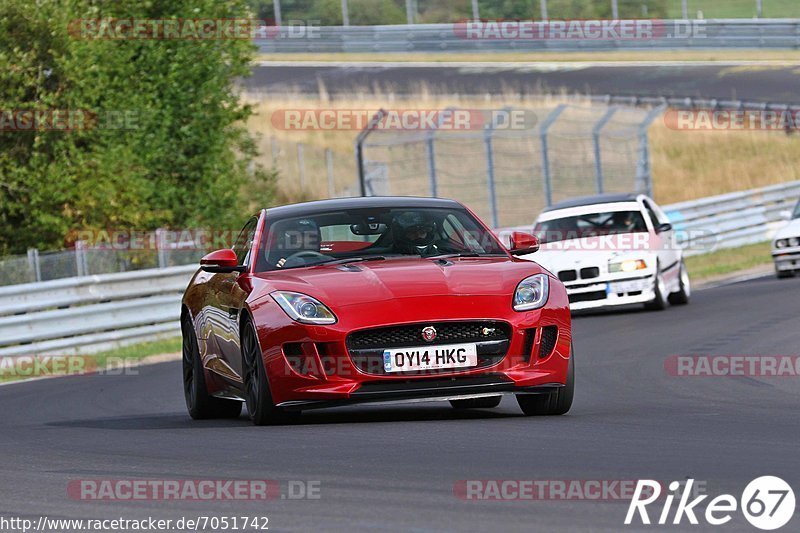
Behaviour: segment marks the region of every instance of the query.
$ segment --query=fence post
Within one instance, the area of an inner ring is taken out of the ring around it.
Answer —
[[[164,230],[163,228],[159,228],[155,230],[155,242],[157,250],[158,266],[160,268],[165,268],[167,265],[167,260],[165,247]]]
[[[84,241],[75,241],[75,248],[76,272],[78,277],[80,277],[88,275],[87,268],[85,253],[85,245]]]
[[[683,19],[687,20],[689,19],[688,12],[688,0],[682,0],[681,4],[682,14]]]
[[[495,178],[493,154],[492,137],[494,130],[494,120],[485,127],[484,135],[486,156],[488,189],[489,199],[489,206],[491,215],[492,227],[499,228],[499,220],[497,207]]]
[[[31,272],[33,275],[34,281],[39,282],[41,281],[41,271],[39,259],[39,253],[38,249],[34,248],[30,248],[27,252],[28,260],[30,266]]]
[[[543,21],[547,21],[549,17],[548,16],[548,8],[547,1],[549,0],[540,0],[540,4],[541,18]]]
[[[348,0],[341,0],[341,7],[343,26],[349,26],[349,19]]]
[[[546,206],[552,205],[552,190],[549,164],[548,145],[547,133],[550,127],[557,119],[562,112],[568,107],[567,104],[560,104],[554,110],[550,112],[541,125],[540,130],[541,157],[542,159],[542,172],[544,184],[544,190]]]
[[[358,172],[360,192],[361,196],[367,196],[366,172],[365,168],[363,151],[364,143],[368,136],[377,126],[386,113],[385,109],[380,109],[371,119],[367,126],[360,132],[355,141],[355,147],[356,167]]]
[[[761,0],[756,0],[756,6],[757,18],[762,18],[763,12],[763,1]]]
[[[613,20],[617,20],[619,19],[618,0],[611,0],[612,14],[612,18]]]
[[[434,140],[435,142],[435,130],[428,131],[426,142],[426,155],[427,157],[430,193],[432,197],[437,197],[437,183],[435,159]]]
[[[328,193],[329,198],[333,198],[335,194],[334,172],[332,151],[326,147],[325,152],[326,165],[327,171]]]
[[[637,192],[642,192],[652,197],[653,193],[650,160],[648,130],[649,127],[656,118],[664,112],[666,105],[662,104],[649,112],[641,123],[638,128],[639,146],[639,157],[637,162],[636,175],[636,188]]]
[[[595,125],[592,132],[593,138],[594,155],[595,163],[595,171],[596,189],[598,194],[602,194],[604,191],[604,183],[602,167],[600,140],[601,131],[610,120],[617,110],[617,107],[613,106],[608,108],[604,115],[601,118]]]
[[[275,24],[278,26],[282,26],[281,8],[280,4],[280,0],[273,0],[273,4],[275,20]]]
[[[297,143],[296,147],[297,151],[298,170],[299,174],[299,179],[301,190],[305,185],[305,172],[304,151],[304,147],[303,143]]]

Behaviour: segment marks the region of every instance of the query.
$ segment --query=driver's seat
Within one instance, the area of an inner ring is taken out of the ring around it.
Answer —
[[[269,240],[270,246],[268,253],[268,262],[282,269],[286,260],[297,253],[306,251],[320,253],[321,237],[320,229],[314,221],[309,219],[293,219],[278,222],[273,226]]]

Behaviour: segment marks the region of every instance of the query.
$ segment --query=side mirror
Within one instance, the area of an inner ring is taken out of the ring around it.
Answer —
[[[792,211],[788,210],[783,210],[779,212],[779,215],[782,220],[791,220],[792,218]]]
[[[244,272],[247,268],[243,265],[238,265],[238,260],[235,252],[231,249],[220,249],[212,252],[203,257],[200,261],[200,266],[203,271],[214,273]]]
[[[658,225],[656,229],[656,233],[660,233],[672,230],[672,224],[670,223],[662,223]]]
[[[510,253],[515,256],[528,254],[536,252],[539,248],[539,241],[537,237],[527,233],[514,231],[511,235],[510,240]]]

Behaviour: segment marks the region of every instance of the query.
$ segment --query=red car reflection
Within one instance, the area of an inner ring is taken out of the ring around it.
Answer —
[[[282,423],[297,417],[302,410],[355,403],[449,400],[455,408],[490,408],[498,405],[503,394],[513,394],[526,415],[558,415],[569,411],[575,386],[568,298],[561,282],[535,263],[514,257],[535,251],[539,243],[528,234],[514,233],[510,253],[471,211],[455,201],[429,198],[370,197],[319,201],[262,210],[247,222],[232,249],[219,250],[204,257],[184,296],[182,310],[184,388],[187,407],[192,418],[238,417],[244,402],[254,424]]]

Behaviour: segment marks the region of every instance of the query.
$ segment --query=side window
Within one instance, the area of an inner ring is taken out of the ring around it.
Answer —
[[[245,225],[239,234],[234,244],[233,249],[236,254],[238,263],[240,265],[245,264],[249,259],[249,253],[251,249],[258,221],[258,217],[252,217]]]

